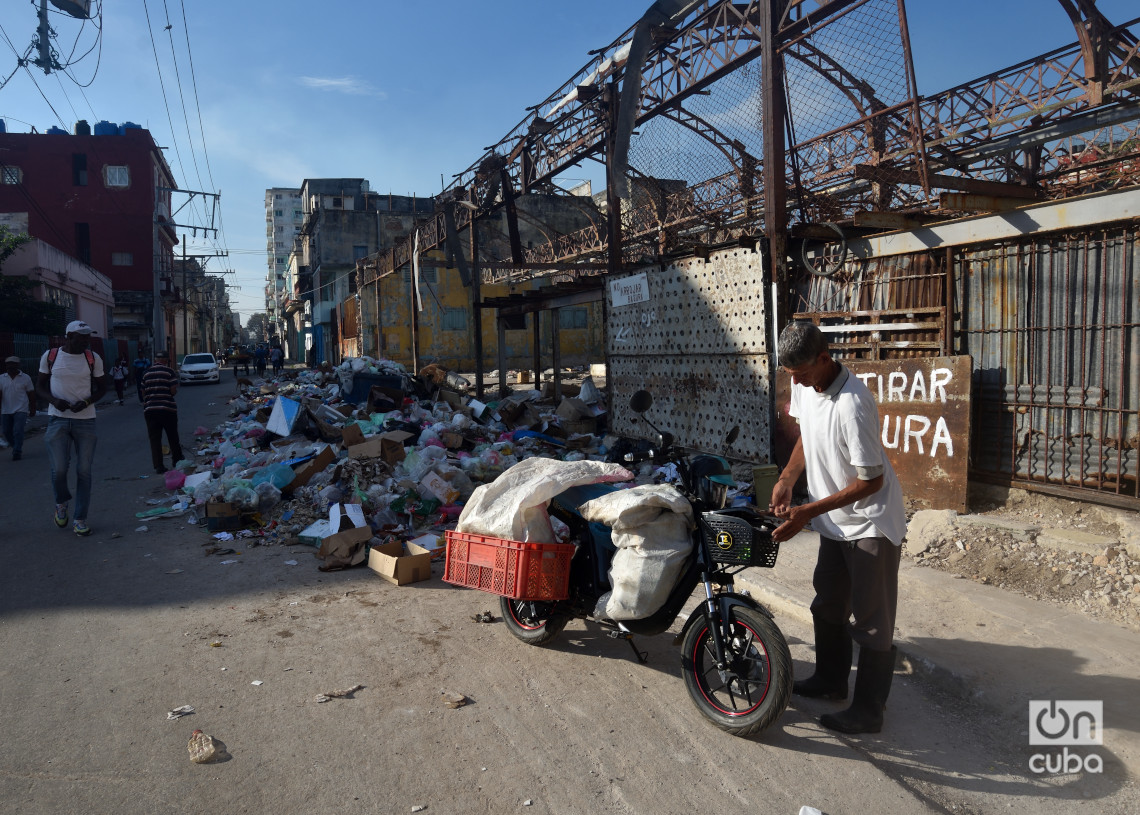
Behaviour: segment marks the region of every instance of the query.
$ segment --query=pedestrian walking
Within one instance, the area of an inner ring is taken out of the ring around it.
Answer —
[[[151,360],[145,355],[144,351],[140,348],[133,363],[135,385],[139,402],[143,403],[143,397],[142,378],[146,371],[151,365]]]
[[[144,395],[144,414],[151,451],[152,463],[157,474],[166,473],[161,436],[165,433],[173,468],[183,457],[178,431],[178,413],[175,398],[178,388],[178,376],[170,366],[169,353],[160,349],[156,354],[155,363],[143,374],[142,384]]]
[[[26,422],[29,417],[34,417],[36,410],[35,388],[30,377],[20,369],[21,359],[17,356],[10,356],[5,360],[6,374],[0,376],[0,421],[4,438],[12,449],[12,460],[17,461],[22,459],[22,447]]]
[[[884,706],[892,683],[896,652],[893,642],[901,545],[907,530],[901,487],[881,444],[878,410],[868,388],[845,367],[831,358],[822,331],[811,323],[790,323],[781,333],[778,345],[779,363],[793,378],[789,413],[799,422],[800,437],[771,494],[771,507],[785,522],[772,533],[775,541],[787,541],[811,520],[821,539],[813,580],[815,595],[811,605],[816,647],[816,667],[813,676],[794,683],[793,694],[831,700],[846,700],[854,640],[860,647],[853,699],[849,709],[820,717],[826,728],[846,733],[878,733],[882,727]],[[806,470],[809,504],[791,506],[792,488]]]
[[[118,405],[123,405],[124,401],[125,389],[130,372],[126,358],[120,358],[116,364],[111,370],[112,382],[116,392],[116,397]]]
[[[258,377],[263,377],[265,373],[268,354],[264,345],[258,345],[254,353],[255,364]]]
[[[49,403],[49,420],[43,441],[49,458],[55,507],[54,522],[62,529],[69,522],[68,505],[72,495],[68,485],[71,456],[74,448],[76,462],[76,482],[73,532],[84,537],[91,531],[86,522],[89,509],[92,483],[92,469],[96,444],[96,404],[108,390],[102,357],[89,349],[93,327],[78,319],[67,324],[64,346],[46,351],[40,358],[36,393]]]
[[[284,356],[283,351],[280,346],[274,346],[270,352],[270,359],[273,369],[273,374],[276,378],[282,372]]]

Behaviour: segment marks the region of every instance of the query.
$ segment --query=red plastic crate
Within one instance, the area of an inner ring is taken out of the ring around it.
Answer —
[[[573,544],[545,543],[528,543],[452,531],[444,533],[447,545],[444,578],[447,582],[521,600],[554,601],[568,598],[570,565],[575,549]]]

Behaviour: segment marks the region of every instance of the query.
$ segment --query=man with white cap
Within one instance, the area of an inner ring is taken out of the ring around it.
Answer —
[[[76,535],[87,536],[91,531],[86,522],[89,507],[92,481],[92,468],[96,444],[95,405],[108,391],[102,358],[89,349],[90,337],[94,332],[91,326],[79,319],[68,323],[64,345],[45,352],[40,359],[37,394],[49,403],[49,420],[44,439],[51,467],[51,476],[55,505],[54,522],[62,528],[68,525],[68,503],[72,497],[68,486],[71,454],[73,446],[76,454],[76,500],[73,529]]]
[[[12,355],[5,360],[6,374],[0,374],[0,422],[5,439],[12,448],[12,461],[21,460],[25,425],[28,418],[35,415],[36,403],[34,386],[30,377],[20,370],[21,361],[20,357]]]

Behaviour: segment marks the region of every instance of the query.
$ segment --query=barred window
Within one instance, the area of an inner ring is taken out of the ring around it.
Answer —
[[[467,310],[462,308],[443,308],[442,329],[445,331],[467,331]]]
[[[584,307],[559,308],[559,329],[583,329],[588,327],[588,310]]]

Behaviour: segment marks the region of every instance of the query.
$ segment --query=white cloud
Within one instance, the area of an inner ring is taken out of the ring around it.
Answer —
[[[338,92],[348,95],[372,96],[383,99],[388,95],[373,86],[368,82],[355,76],[335,77],[318,77],[302,76],[298,78],[300,84],[313,89]]]

